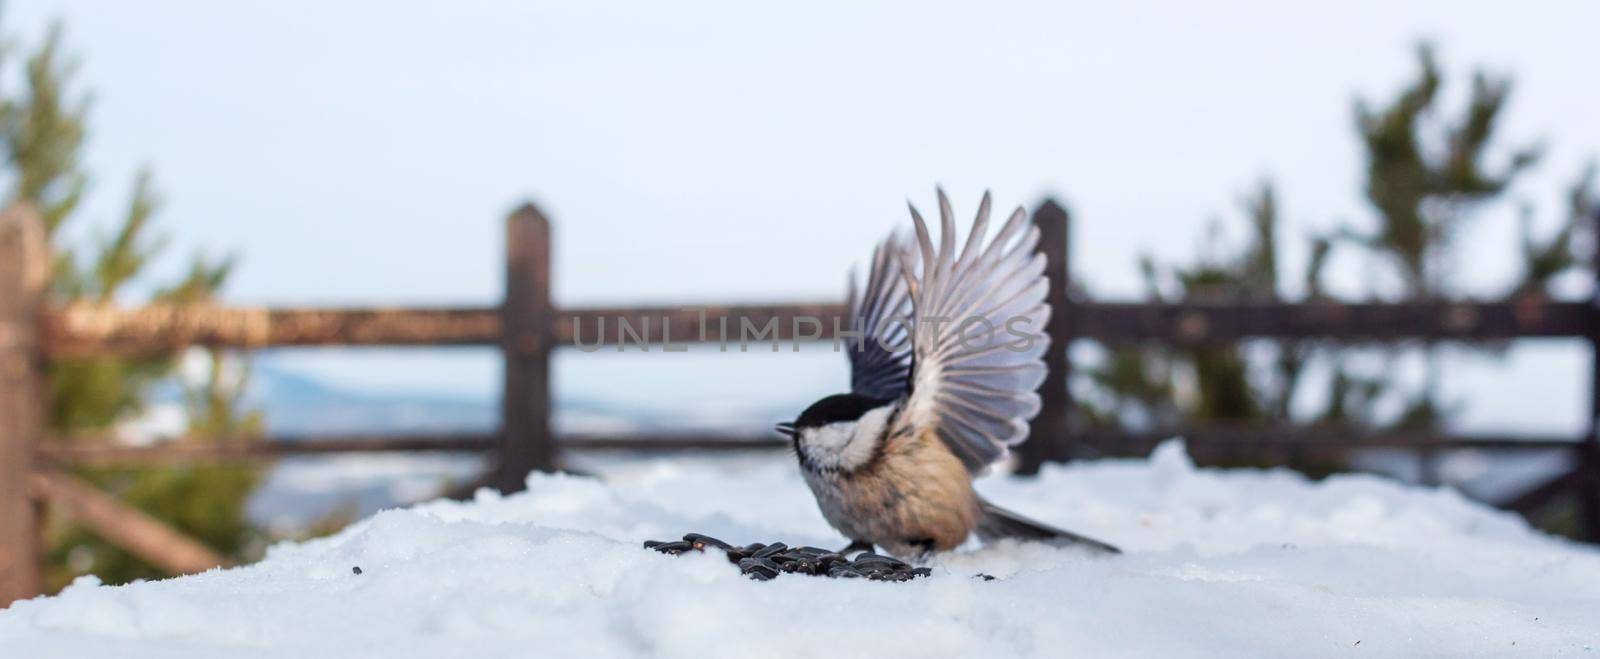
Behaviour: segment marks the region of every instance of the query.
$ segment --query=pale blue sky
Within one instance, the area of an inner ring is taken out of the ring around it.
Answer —
[[[1283,233],[1291,271],[1304,259],[1303,236],[1344,219],[1364,224],[1350,106],[1355,93],[1384,98],[1412,72],[1412,43],[1431,35],[1459,84],[1467,67],[1483,63],[1518,77],[1506,135],[1548,140],[1548,159],[1524,194],[1544,207],[1543,226],[1554,223],[1555,190],[1600,146],[1600,92],[1589,51],[1600,14],[1596,3],[1345,2],[1317,7],[1298,3],[811,3],[802,10],[737,3],[677,4],[164,2],[33,2],[7,5],[4,30],[29,40],[54,16],[67,19],[69,44],[85,58],[80,80],[96,94],[89,160],[96,177],[86,215],[103,223],[118,213],[137,165],[151,163],[168,203],[160,218],[178,257],[198,249],[239,251],[245,257],[227,297],[243,304],[491,304],[499,297],[501,217],[519,200],[536,199],[555,220],[555,296],[563,304],[833,298],[847,270],[884,231],[903,223],[906,197],[928,203],[939,182],[968,210],[986,186],[1005,207],[1061,194],[1077,213],[1073,258],[1078,274],[1107,296],[1135,295],[1139,253],[1186,259],[1209,217],[1236,218],[1237,199],[1265,174],[1278,181],[1288,219]],[[1463,367],[1461,378],[1480,416],[1516,425],[1536,392],[1543,427],[1577,427],[1585,393],[1580,350],[1533,346],[1507,362]],[[275,362],[360,386],[487,393],[497,386],[492,355],[437,352],[396,359],[391,351],[333,360],[316,351],[274,356]],[[753,387],[772,367],[747,361],[699,392],[803,399],[845,380],[832,356],[793,358],[781,378],[792,388]],[[1513,222],[1489,216],[1471,234],[1460,277],[1464,291],[1492,292],[1512,274]],[[657,376],[597,375],[611,367],[562,358],[566,392],[602,396],[621,377],[640,397],[722,367],[649,362]],[[1383,277],[1348,259],[1336,270],[1340,290],[1356,294]]]

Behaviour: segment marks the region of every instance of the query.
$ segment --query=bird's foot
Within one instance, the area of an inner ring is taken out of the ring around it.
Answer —
[[[873,543],[859,540],[852,540],[850,544],[836,553],[846,556],[860,552],[872,552],[874,548]]]

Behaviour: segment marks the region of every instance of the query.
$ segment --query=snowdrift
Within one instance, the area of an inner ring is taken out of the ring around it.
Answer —
[[[506,497],[483,491],[471,503],[436,502],[380,513],[328,539],[276,546],[260,564],[156,582],[107,588],[86,577],[57,596],[18,603],[0,613],[0,657],[189,657],[660,656],[665,657],[854,656],[1600,656],[1600,552],[1530,531],[1518,518],[1473,504],[1451,491],[1414,489],[1369,476],[1341,476],[1313,483],[1289,471],[1196,470],[1178,443],[1168,443],[1146,460],[1088,463],[1052,468],[1035,480],[992,478],[979,482],[985,495],[1024,514],[1118,544],[1128,553],[1111,559],[1036,545],[973,546],[933,560],[934,576],[900,584],[784,575],[771,582],[748,582],[718,555],[665,556],[641,549],[640,542],[698,531],[737,542],[844,545],[823,522],[790,459],[778,457],[634,462],[609,468],[604,479],[535,475],[524,494]]]

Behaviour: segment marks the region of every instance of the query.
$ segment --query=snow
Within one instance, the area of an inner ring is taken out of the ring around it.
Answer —
[[[1519,518],[1471,503],[1453,491],[1410,488],[1372,476],[1345,475],[1313,483],[1290,471],[1195,469],[1178,443],[1167,443],[1146,460],[1101,461],[1050,468],[1037,480],[994,477],[979,483],[985,495],[1020,512],[1121,545],[1128,553],[1111,559],[1037,545],[970,546],[932,561],[935,576],[901,584],[784,575],[771,582],[748,582],[718,555],[665,556],[641,549],[640,542],[697,531],[738,542],[844,545],[820,518],[791,460],[781,456],[633,461],[610,465],[602,478],[534,474],[525,493],[507,497],[483,490],[470,502],[441,501],[381,512],[327,539],[277,546],[257,565],[112,588],[84,578],[57,596],[18,603],[0,613],[0,657],[647,656],[671,657],[854,656],[1589,656],[1600,657],[1600,551],[1531,532]]]

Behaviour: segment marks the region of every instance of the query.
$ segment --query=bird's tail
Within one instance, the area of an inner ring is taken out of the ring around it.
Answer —
[[[1007,538],[1028,541],[1035,541],[1058,546],[1081,546],[1101,553],[1120,554],[1120,550],[1112,545],[1040,523],[999,507],[985,500],[980,500],[980,514],[975,533],[986,542]]]

